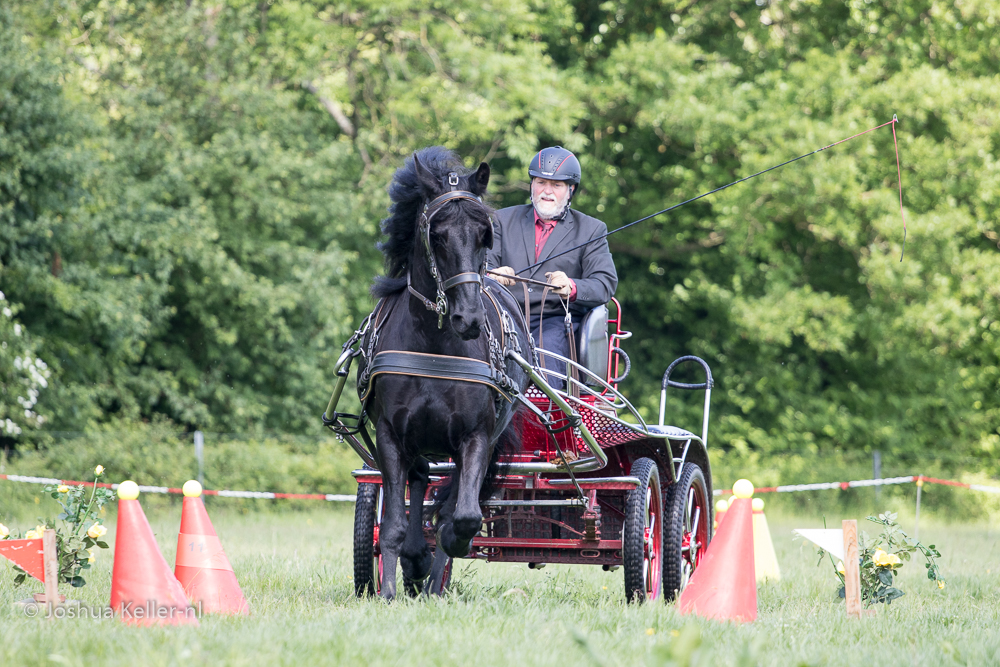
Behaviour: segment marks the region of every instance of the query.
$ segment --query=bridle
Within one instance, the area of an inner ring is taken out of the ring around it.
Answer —
[[[459,179],[457,172],[449,172],[448,177],[448,184],[451,190],[426,203],[420,217],[418,224],[418,233],[422,240],[429,269],[437,287],[436,300],[432,301],[411,286],[411,271],[407,270],[407,290],[423,303],[427,310],[435,312],[438,316],[438,328],[442,329],[444,316],[448,313],[449,309],[446,292],[452,288],[462,284],[477,283],[482,290],[486,266],[485,258],[478,272],[463,272],[442,280],[430,240],[430,230],[431,222],[447,203],[460,200],[469,200],[477,202],[485,209],[485,205],[480,197],[471,192],[456,189]]]

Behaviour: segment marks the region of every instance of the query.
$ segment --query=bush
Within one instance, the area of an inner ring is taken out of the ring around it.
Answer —
[[[99,463],[105,466],[108,481],[116,482],[131,479],[142,485],[178,488],[186,481],[197,477],[198,469],[191,436],[180,433],[170,422],[144,423],[115,422],[97,430],[83,434],[65,434],[54,439],[50,445],[12,455],[4,460],[5,473],[81,480]],[[276,436],[257,439],[207,433],[205,437],[204,483],[206,489],[219,489],[299,493],[354,493],[355,486],[349,471],[360,466],[360,461],[349,447],[322,433],[315,436]],[[314,506],[316,501],[260,500],[226,501],[245,509],[253,508]],[[14,491],[16,497],[26,499],[30,496]]]

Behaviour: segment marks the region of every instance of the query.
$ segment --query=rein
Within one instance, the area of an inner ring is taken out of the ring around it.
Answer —
[[[478,272],[463,272],[445,279],[441,277],[430,241],[430,226],[433,219],[447,203],[460,200],[468,200],[476,202],[486,208],[480,197],[471,192],[455,189],[459,182],[457,172],[449,172],[448,183],[452,190],[436,197],[425,205],[418,224],[418,231],[422,240],[429,269],[437,287],[435,302],[431,300],[412,287],[410,270],[407,271],[407,288],[410,294],[422,302],[427,310],[435,312],[438,316],[438,328],[442,329],[444,316],[448,313],[449,309],[446,292],[456,286],[468,283],[477,283],[482,291],[486,264],[485,259]]]

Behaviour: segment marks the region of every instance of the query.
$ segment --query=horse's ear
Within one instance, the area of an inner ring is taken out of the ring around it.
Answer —
[[[431,173],[426,170],[420,162],[416,152],[413,156],[414,169],[420,184],[424,192],[425,197],[432,199],[441,193],[442,187],[437,181]]]
[[[479,165],[476,172],[470,177],[470,188],[472,192],[478,196],[483,196],[486,192],[490,176],[490,168],[488,164],[484,162]]]

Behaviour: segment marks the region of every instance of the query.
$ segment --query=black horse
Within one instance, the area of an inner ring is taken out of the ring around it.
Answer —
[[[516,346],[525,358],[532,359],[532,343],[515,300],[499,284],[485,276],[486,251],[493,243],[492,210],[482,202],[491,171],[485,163],[469,173],[453,153],[439,146],[418,151],[397,171],[390,187],[390,216],[381,223],[386,239],[379,247],[385,258],[386,275],[377,279],[371,293],[382,300],[372,319],[372,330],[363,342],[368,352],[359,373],[359,386],[376,433],[376,460],[383,477],[384,513],[379,534],[383,564],[381,592],[388,600],[396,595],[396,562],[400,560],[408,592],[415,594],[433,566],[437,577],[446,557],[434,559],[423,534],[421,503],[429,483],[429,461],[453,460],[456,465],[449,494],[440,507],[436,526],[438,549],[451,557],[465,557],[482,525],[480,495],[498,473],[497,458],[503,443],[512,439],[515,394],[527,388],[527,373],[503,355],[502,347]],[[406,363],[383,363],[388,357],[424,364],[446,363],[444,372],[404,367]],[[457,364],[486,369],[485,373],[460,380]],[[407,523],[405,495],[409,481],[412,512]],[[502,382],[487,381],[490,373]]]

